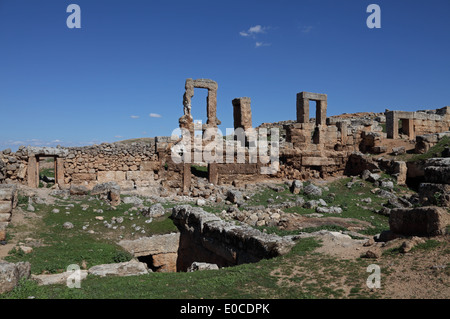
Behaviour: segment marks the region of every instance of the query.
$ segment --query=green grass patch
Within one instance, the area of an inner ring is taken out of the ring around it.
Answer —
[[[411,157],[408,161],[411,162],[422,161],[435,157],[442,157],[442,152],[443,152],[445,148],[450,146],[450,137],[448,136],[444,136],[438,143],[429,149],[426,153],[422,154],[417,154]]]
[[[32,253],[24,254],[20,249],[13,249],[5,259],[11,262],[26,261],[31,262],[33,274],[64,272],[71,263],[80,265],[84,262],[89,267],[100,264],[120,262],[129,260],[133,257],[124,251],[121,247],[116,244],[121,238],[128,239],[136,239],[143,236],[150,236],[156,234],[164,234],[178,231],[168,214],[158,218],[154,218],[152,222],[145,223],[150,219],[140,215],[138,211],[131,210],[132,204],[121,204],[115,210],[101,201],[96,199],[91,200],[86,199],[79,201],[68,201],[60,200],[54,205],[35,204],[37,214],[42,217],[37,222],[30,237],[42,243],[38,247],[34,247]],[[113,224],[116,229],[105,227],[105,221],[109,223],[120,217],[124,219],[122,223]],[[74,227],[70,229],[64,229],[63,224],[70,221]],[[58,213],[51,212],[54,208],[59,209]],[[83,210],[84,205],[89,205],[89,209]],[[134,226],[140,226],[138,232]],[[95,219],[102,216],[103,220]],[[94,233],[87,233],[90,229]],[[100,209],[104,212],[95,211]],[[11,229],[14,235],[14,228]],[[141,230],[145,231],[144,235]]]

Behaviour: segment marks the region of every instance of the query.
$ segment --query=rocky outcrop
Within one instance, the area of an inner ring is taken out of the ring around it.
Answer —
[[[248,226],[237,226],[236,224],[224,221],[215,215],[204,211],[203,209],[186,205],[173,207],[171,218],[180,231],[180,243],[178,251],[177,268],[178,271],[186,271],[193,262],[204,262],[216,264],[220,267],[225,267],[248,263],[256,262],[262,259],[276,257],[288,253],[295,243],[291,237],[282,237],[271,234],[266,234]]]

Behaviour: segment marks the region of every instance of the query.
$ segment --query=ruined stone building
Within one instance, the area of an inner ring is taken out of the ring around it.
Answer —
[[[366,118],[343,116],[327,117],[328,98],[326,94],[299,92],[297,96],[296,104],[297,118],[277,126],[281,128],[280,138],[269,137],[268,146],[278,146],[277,162],[267,161],[270,154],[250,153],[256,142],[248,139],[258,128],[253,128],[250,97],[235,98],[230,103],[234,118],[234,129],[243,129],[246,140],[243,144],[238,137],[231,140],[220,139],[223,148],[233,146],[232,162],[224,160],[218,162],[206,163],[208,168],[207,177],[211,183],[215,184],[257,180],[261,178],[279,178],[298,179],[321,178],[345,173],[348,168],[350,155],[356,152],[379,154],[392,153],[393,141],[403,141],[407,143],[416,143],[417,150],[422,151],[436,143],[440,135],[450,130],[450,106],[435,110],[411,112],[397,111],[388,111]],[[135,143],[129,145],[104,143],[96,146],[47,148],[21,147],[14,154],[7,149],[0,154],[0,183],[18,183],[37,188],[39,183],[39,162],[45,158],[54,158],[55,174],[55,183],[62,189],[75,185],[81,185],[91,190],[96,184],[112,181],[116,182],[124,189],[154,186],[176,189],[181,193],[189,193],[191,187],[192,163],[175,163],[172,158],[172,150],[181,141],[170,137],[156,137],[153,142],[145,144]],[[218,128],[221,123],[217,116],[217,103],[218,85],[215,81],[206,79],[186,79],[183,101],[183,114],[179,120],[179,127],[190,133],[192,158],[195,154],[194,138],[196,129],[191,113],[191,100],[194,94],[194,89],[207,89],[207,120],[199,129],[205,133]],[[239,155],[243,155],[244,163],[237,160]],[[270,175],[262,169],[270,166]],[[315,113],[310,110],[315,104]]]

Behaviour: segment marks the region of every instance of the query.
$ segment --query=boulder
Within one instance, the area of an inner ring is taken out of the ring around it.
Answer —
[[[121,201],[120,196],[120,187],[116,182],[112,181],[110,182],[109,182],[98,184],[94,186],[90,193],[92,195],[100,195],[101,198],[109,200],[111,205],[113,206],[117,206],[119,205]]]
[[[401,155],[406,153],[406,150],[404,146],[399,146],[401,147],[396,147],[392,148],[392,154],[395,156]]]
[[[193,262],[189,268],[188,267],[187,272],[201,271],[208,270],[217,270],[220,268],[215,264],[208,263],[202,262]]]
[[[101,277],[110,276],[130,276],[148,274],[149,270],[146,264],[144,263],[133,260],[128,262],[109,264],[98,265],[92,267],[88,270],[88,274],[96,275]]]
[[[165,210],[163,206],[159,203],[157,203],[149,207],[144,207],[140,209],[140,213],[144,216],[146,217],[150,217],[155,218],[163,216],[165,214]]]
[[[313,184],[310,184],[306,186],[303,191],[305,195],[316,196],[321,196],[322,194],[322,189],[319,187]]]
[[[303,187],[303,183],[302,182],[298,180],[294,180],[291,185],[290,190],[293,194],[298,194],[302,191]]]
[[[407,208],[400,208],[392,209],[389,218],[390,230],[395,233],[407,236],[434,236],[444,234],[446,226],[450,224],[450,215],[444,208],[432,206],[425,206],[427,207]]]
[[[235,204],[239,202],[243,201],[243,196],[241,192],[237,190],[228,190],[226,199],[230,201],[230,202]]]
[[[88,188],[82,185],[76,185],[72,184],[70,187],[69,192],[70,190],[70,195],[79,195],[81,196],[90,194]]]
[[[74,272],[68,271],[67,272],[45,275],[32,275],[32,279],[36,281],[39,285],[48,285],[63,284],[67,284],[67,282],[69,278],[73,278]],[[84,280],[87,276],[89,271],[85,270],[79,270],[80,280]]]
[[[0,294],[11,291],[15,288],[19,281],[22,277],[29,278],[30,276],[30,271],[31,267],[30,263],[26,262],[20,262],[16,264],[2,261],[0,261]]]

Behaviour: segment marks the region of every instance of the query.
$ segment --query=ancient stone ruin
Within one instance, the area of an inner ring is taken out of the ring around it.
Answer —
[[[271,206],[268,210],[252,208],[245,209],[245,200],[240,192],[225,187],[249,187],[265,181],[287,182],[293,195],[308,191],[307,195],[318,196],[319,188],[311,184],[304,187],[302,181],[347,175],[360,177],[378,187],[378,193],[389,199],[389,205],[380,213],[390,216],[390,227],[395,236],[435,236],[443,233],[450,222],[447,211],[450,206],[450,163],[448,158],[432,158],[424,161],[406,162],[396,157],[409,152],[423,154],[444,139],[450,137],[450,107],[415,112],[389,111],[382,113],[348,114],[327,117],[328,95],[319,93],[301,92],[296,95],[296,119],[277,123],[264,123],[257,127],[253,127],[250,97],[234,98],[226,107],[233,112],[235,130],[244,133],[230,138],[204,139],[197,145],[196,133],[207,135],[218,131],[217,104],[218,84],[212,79],[188,79],[185,83],[183,98],[183,113],[178,123],[181,132],[188,132],[188,140],[181,136],[157,136],[149,142],[127,144],[111,143],[82,147],[21,147],[15,152],[8,150],[0,151],[0,242],[6,238],[6,227],[17,204],[17,190],[22,187],[37,189],[41,183],[40,168],[42,160],[52,159],[54,174],[54,190],[77,196],[89,194],[106,200],[113,208],[121,203],[121,192],[138,190],[162,198],[172,194],[184,198],[197,198],[196,205],[201,207],[206,199],[219,203],[225,201],[234,207],[220,214],[234,219],[225,221],[217,214],[208,213],[202,208],[179,204],[173,208],[171,217],[179,232],[131,240],[121,240],[118,244],[139,261],[118,265],[93,268],[88,272],[104,276],[115,271],[126,275],[130,269],[137,269],[138,273],[186,271],[202,268],[215,269],[248,263],[287,254],[295,243],[295,237],[269,235],[252,227],[266,226],[283,228],[288,224],[286,215],[279,209],[289,206]],[[195,89],[208,89],[206,123],[197,127],[191,112],[191,101]],[[417,201],[394,198],[385,190],[393,187],[392,182],[380,180],[380,172],[388,174],[400,185],[414,186],[417,191]],[[330,213],[340,215],[342,207],[328,206],[324,199],[305,201],[302,197],[295,205],[316,209],[315,214]],[[215,144],[213,151],[217,161],[207,161],[202,157],[196,158],[196,150]],[[270,161],[272,153],[252,152],[266,142],[269,149],[277,148],[276,161]],[[269,134],[264,142],[251,139],[262,131]],[[18,280],[17,266],[7,264],[12,276]],[[310,105],[315,102],[315,118],[310,118]],[[174,152],[183,160],[190,155],[191,161],[174,161]],[[226,150],[231,149],[231,153],[220,153],[218,149]],[[53,280],[67,278],[66,273]],[[200,174],[196,165],[205,169]],[[234,221],[244,223],[237,226]]]

